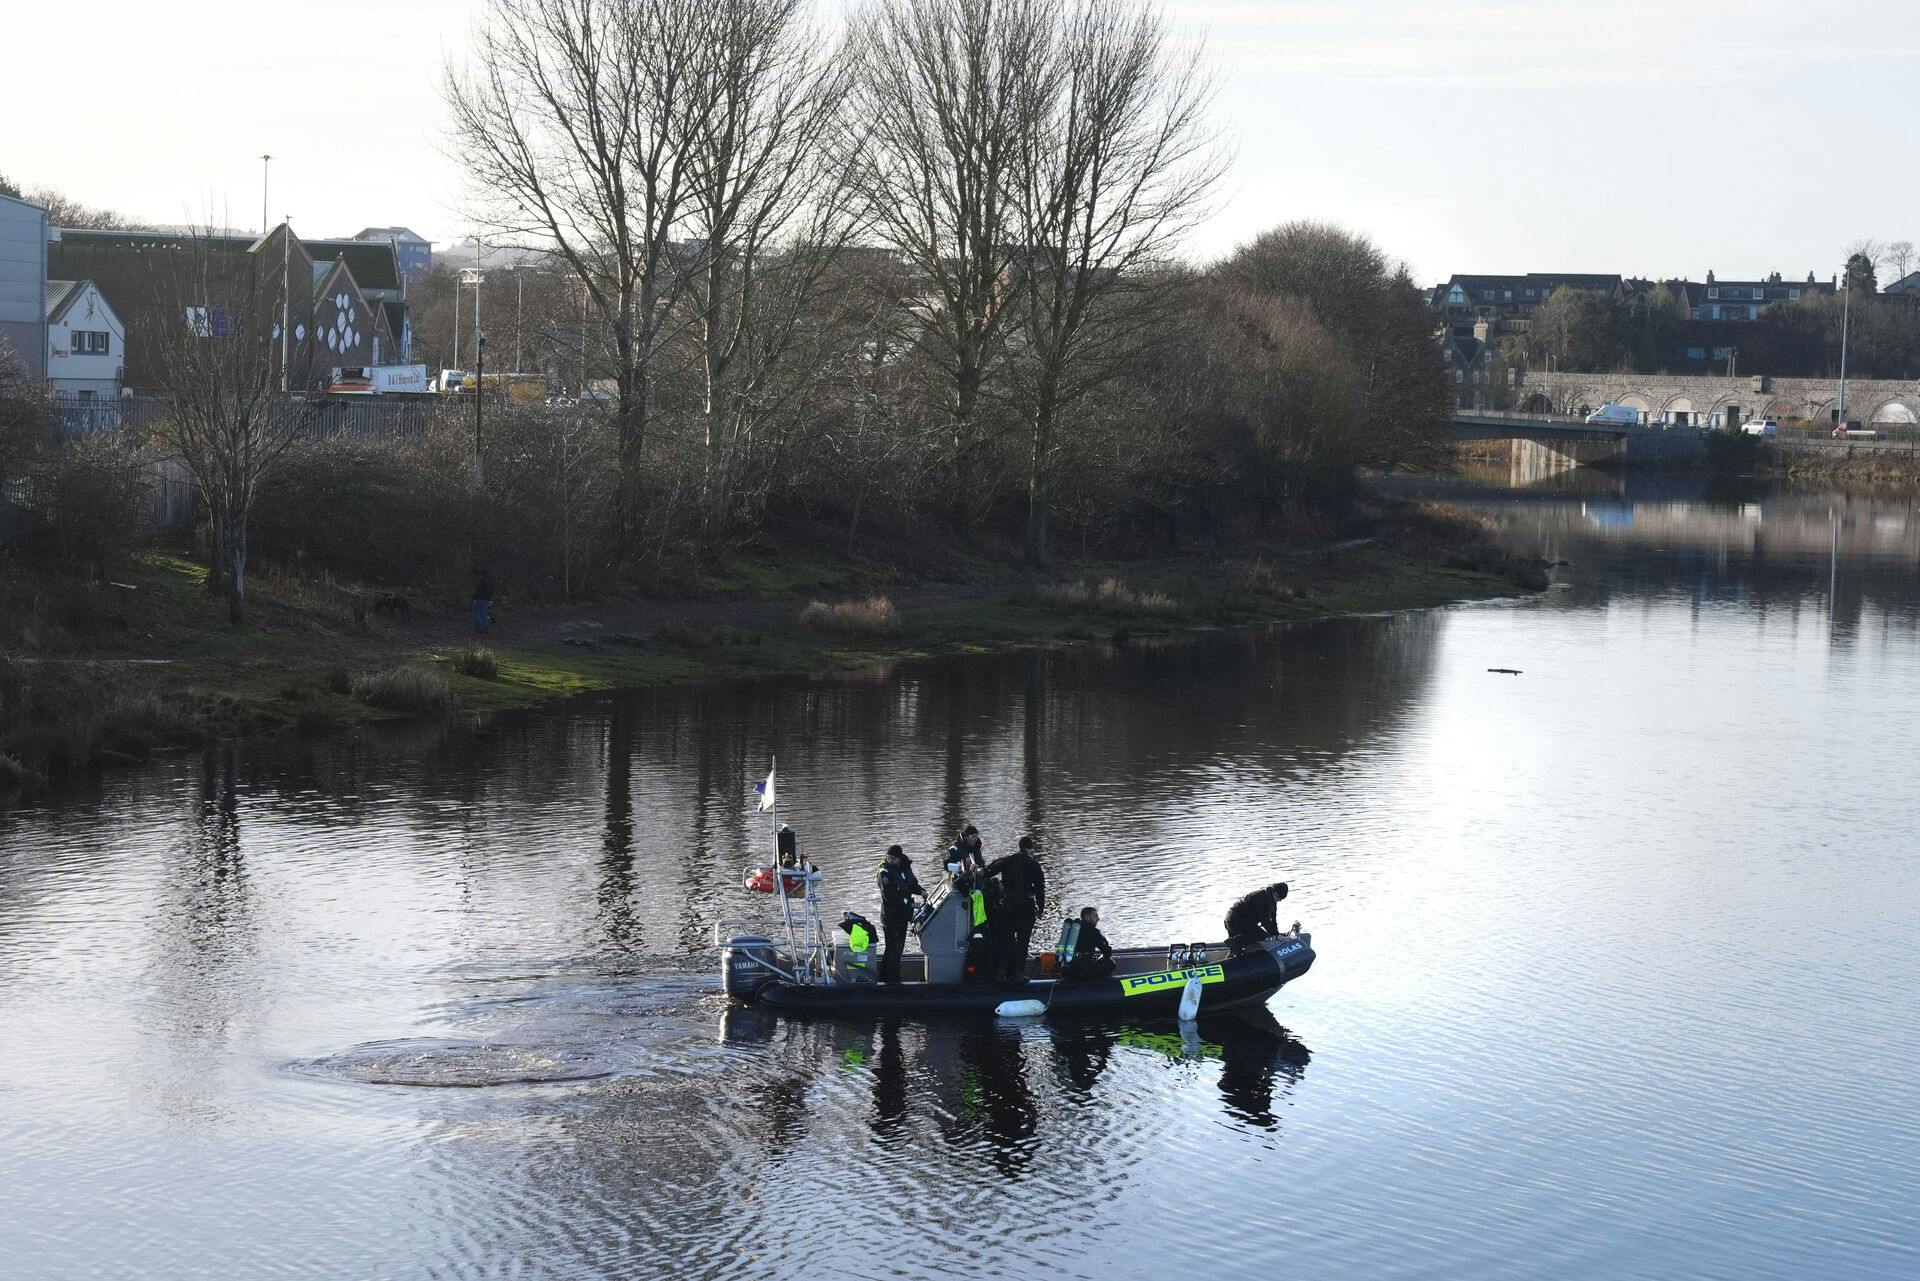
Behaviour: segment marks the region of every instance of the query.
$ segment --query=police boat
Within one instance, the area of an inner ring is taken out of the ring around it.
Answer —
[[[1315,958],[1310,936],[1295,922],[1290,932],[1231,954],[1226,943],[1178,943],[1162,947],[1113,950],[1114,973],[1101,979],[1066,978],[1079,922],[1066,921],[1058,948],[1029,958],[1023,982],[979,981],[968,976],[966,954],[971,931],[965,896],[940,886],[916,915],[909,930],[919,948],[900,957],[900,983],[878,983],[879,941],[868,922],[850,914],[831,932],[824,925],[819,896],[821,872],[807,863],[747,869],[747,890],[771,895],[779,913],[770,932],[743,932],[758,921],[740,916],[715,922],[712,941],[721,954],[723,987],[729,998],[789,1014],[850,1017],[991,1014],[1006,1016],[1113,1015],[1136,1019],[1184,1018],[1268,1000],[1281,986],[1307,972]]]

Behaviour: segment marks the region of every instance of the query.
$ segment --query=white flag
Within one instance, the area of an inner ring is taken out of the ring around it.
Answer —
[[[764,782],[756,785],[755,790],[760,795],[759,812],[766,812],[774,809],[776,804],[775,791],[775,771],[771,769]]]

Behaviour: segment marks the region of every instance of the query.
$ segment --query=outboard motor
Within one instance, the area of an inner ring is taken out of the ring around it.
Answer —
[[[778,978],[778,973],[770,967],[780,964],[772,939],[758,935],[740,935],[729,938],[722,952],[723,988],[729,998],[742,1001],[754,1001],[764,987]]]

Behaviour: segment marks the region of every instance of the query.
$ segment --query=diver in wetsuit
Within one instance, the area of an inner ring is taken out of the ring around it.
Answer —
[[[1231,955],[1237,956],[1249,951],[1257,950],[1265,939],[1279,936],[1276,905],[1287,896],[1288,888],[1285,882],[1277,882],[1245,895],[1231,907],[1224,921]]]
[[[1111,977],[1115,970],[1111,946],[1098,928],[1099,914],[1095,906],[1082,907],[1080,914],[1080,927],[1072,961],[1066,971],[1065,978],[1070,981],[1091,981]]]
[[[998,930],[996,950],[1000,964],[1000,976],[1006,981],[1025,980],[1032,931],[1039,914],[1045,908],[1046,894],[1044,870],[1035,855],[1033,836],[1021,836],[1017,851],[994,861],[987,869],[987,875],[996,879],[1002,890],[1001,901],[996,910],[992,904]]]
[[[916,896],[924,898],[925,894],[912,869],[911,861],[899,844],[889,846],[884,860],[877,871],[876,878],[881,900],[884,948],[879,968],[880,982],[895,984],[900,982],[900,959],[905,943],[912,914],[913,900]]]

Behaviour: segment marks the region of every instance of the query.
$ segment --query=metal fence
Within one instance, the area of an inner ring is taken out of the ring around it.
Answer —
[[[309,415],[305,431],[316,436],[344,435],[373,439],[405,439],[417,435],[440,414],[460,412],[459,406],[436,397],[343,396],[311,398],[294,394],[306,404]],[[53,397],[56,417],[62,432],[70,436],[96,430],[123,428],[142,431],[159,426],[171,408],[165,396],[146,394],[95,396],[68,393]]]

